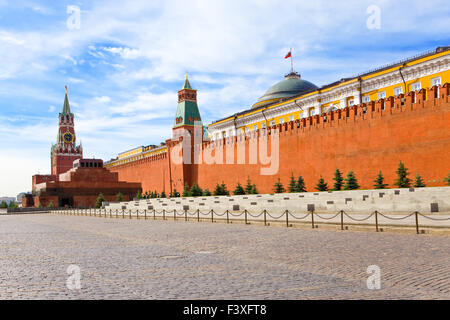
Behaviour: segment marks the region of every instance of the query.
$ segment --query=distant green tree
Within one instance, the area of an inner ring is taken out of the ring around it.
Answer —
[[[246,187],[245,185],[245,190],[246,194],[251,194],[252,189],[253,185],[252,186],[251,181],[249,177],[248,176]]]
[[[160,197],[162,198],[166,198],[167,197],[164,190],[163,192],[162,190]]]
[[[281,193],[285,192],[285,190],[280,180],[280,179],[279,177],[277,181],[274,185],[274,190],[273,188],[274,193]]]
[[[415,177],[415,181],[414,182],[413,187],[417,188],[422,187],[426,187],[425,182],[422,178],[418,172]]]
[[[159,198],[160,197],[158,192],[155,190],[154,193],[154,198]]]
[[[189,196],[196,197],[201,196],[203,192],[202,193],[202,189],[197,185],[199,184],[194,183],[191,188],[189,192]]]
[[[173,193],[172,197],[180,197],[180,193],[176,190],[176,187],[173,191]]]
[[[116,197],[116,199],[118,202],[122,202],[123,200],[123,194],[120,192],[119,192]],[[147,195],[147,192],[146,193]]]
[[[105,201],[104,196],[102,193],[100,193],[97,198],[96,201],[95,207],[97,208],[101,208],[103,202]]]
[[[8,206],[8,204],[4,201],[2,201],[0,205],[0,208],[7,208]]]
[[[189,191],[189,187],[187,183],[186,185],[185,183],[182,195],[182,197],[189,197],[190,195]]]
[[[222,180],[221,188],[223,195],[229,195],[229,191],[228,191],[226,186]]]
[[[357,180],[355,176],[353,171],[349,171],[345,180],[344,190],[355,190],[359,188],[360,187],[357,182]]]
[[[43,208],[42,204],[39,202],[38,204],[38,208]]]
[[[47,208],[53,208],[54,206],[53,202],[50,202],[47,206]]]
[[[236,187],[234,191],[233,192],[234,195],[244,195],[246,194],[244,189],[239,182],[238,182]]]
[[[297,190],[299,190],[296,192],[307,192],[304,180],[302,176],[300,175],[297,180],[296,185]]]
[[[211,196],[211,193],[208,188],[206,188],[203,190],[203,194],[201,195],[206,196]]]
[[[404,165],[400,160],[399,166],[396,172],[398,178],[395,180],[394,185],[400,188],[409,188],[412,180],[407,177],[409,173],[408,174],[407,167],[406,169]]]
[[[144,199],[149,199],[149,194],[147,190],[144,195],[143,194]]]
[[[336,169],[333,180],[335,181],[333,188],[333,191],[339,191],[341,190],[343,186],[343,182],[344,180],[341,173],[339,169]]]
[[[290,193],[294,193],[299,192],[297,186],[297,184],[294,177],[293,173],[291,173],[290,179],[288,187],[288,189]]]
[[[250,194],[258,194],[257,187],[256,189],[256,184],[252,184],[251,191],[250,189]]]
[[[324,180],[322,176],[321,175],[319,181],[318,179],[318,184],[317,184],[315,189],[319,191],[326,191],[328,190],[328,186],[326,182]]]
[[[229,191],[227,190],[226,186],[223,181],[221,185],[217,184],[215,189],[214,191],[214,195],[218,196],[221,195],[229,195]]]
[[[385,189],[388,185],[389,184],[384,184],[384,176],[382,174],[381,169],[377,175],[376,179],[374,181],[374,188],[377,189]]]
[[[444,177],[444,181],[446,182],[449,187],[450,185],[450,171],[446,177]]]
[[[138,190],[137,194],[136,195],[136,199],[142,199],[142,195],[141,190]]]

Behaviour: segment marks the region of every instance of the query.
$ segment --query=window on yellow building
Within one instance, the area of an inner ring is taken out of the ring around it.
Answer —
[[[294,121],[294,115],[290,115],[289,117],[289,121]]]
[[[413,91],[417,91],[421,90],[421,82],[417,82],[412,84],[411,85],[411,90]]]
[[[370,101],[370,96],[368,95],[364,96],[363,95],[362,102],[365,103],[369,103]]]
[[[386,98],[386,92],[384,91],[380,92],[378,92],[377,97],[378,99],[382,99]]]
[[[397,96],[403,93],[403,87],[399,86],[399,87],[394,88],[394,95]]]
[[[284,118],[280,118],[279,120],[279,124],[283,124],[284,122]]]

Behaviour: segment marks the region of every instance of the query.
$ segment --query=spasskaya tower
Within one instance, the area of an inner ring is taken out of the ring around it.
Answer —
[[[67,91],[67,86],[65,86],[66,92],[62,113],[59,114],[59,125],[57,139],[57,143],[51,146],[51,165],[52,175],[60,176],[58,174],[64,173],[71,169],[75,160],[83,158],[82,145],[76,145],[76,138],[74,124],[74,114],[70,112],[70,108]]]

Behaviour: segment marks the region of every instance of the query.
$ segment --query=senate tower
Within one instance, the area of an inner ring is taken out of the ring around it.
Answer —
[[[52,145],[51,152],[51,171],[52,175],[59,176],[59,174],[64,173],[71,169],[75,160],[83,158],[82,145],[76,145],[76,137],[74,125],[74,114],[71,113],[66,86],[66,90],[64,103],[62,112],[59,115],[59,125],[56,144]]]

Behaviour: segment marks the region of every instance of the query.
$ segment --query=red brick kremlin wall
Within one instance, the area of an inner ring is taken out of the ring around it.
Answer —
[[[191,184],[196,181],[201,187],[213,191],[216,183],[224,182],[231,192],[238,181],[245,185],[248,175],[260,193],[273,193],[273,186],[279,176],[286,189],[292,172],[295,177],[302,175],[305,180],[308,191],[315,191],[314,187],[322,174],[331,189],[333,182],[333,175],[337,167],[346,175],[347,171],[353,170],[362,189],[373,189],[373,181],[380,169],[390,187],[393,187],[399,161],[403,161],[409,170],[411,180],[418,172],[429,186],[444,186],[443,178],[450,172],[450,118],[449,83],[442,86],[410,93],[406,96],[402,105],[402,95],[396,98],[391,97],[386,99],[330,112],[325,115],[319,115],[275,126],[280,130],[279,169],[276,175],[260,175],[261,164],[248,164],[249,139],[256,139],[251,137],[246,138],[246,164],[207,164],[176,166],[172,165],[169,171],[168,154],[158,156],[111,168],[110,170],[118,172],[120,181],[142,182],[143,191],[170,192],[169,174],[172,174],[172,181],[177,190],[181,191],[184,182]],[[240,137],[224,138],[219,143],[234,143]],[[169,151],[176,142],[168,143]],[[254,135],[261,135],[263,130],[258,130]],[[205,141],[203,148],[207,148],[210,143]]]

